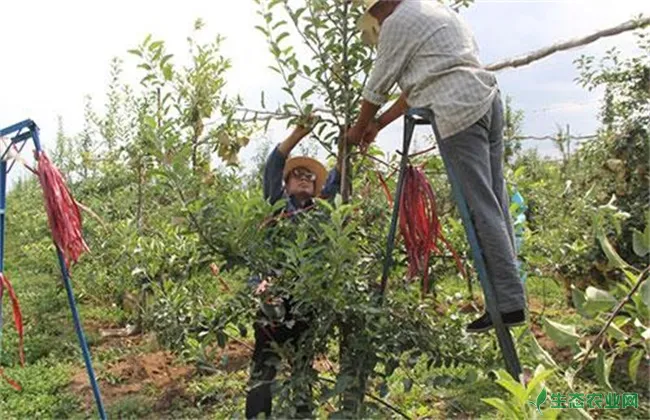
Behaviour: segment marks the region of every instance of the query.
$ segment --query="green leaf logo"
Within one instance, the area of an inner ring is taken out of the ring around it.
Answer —
[[[538,396],[536,402],[528,401],[528,403],[534,406],[540,414],[542,413],[541,409],[541,405],[546,401],[547,396],[547,392],[545,388],[546,387],[544,387]]]

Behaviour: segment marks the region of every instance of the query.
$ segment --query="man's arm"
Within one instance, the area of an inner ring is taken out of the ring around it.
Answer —
[[[268,158],[264,169],[263,180],[264,198],[269,200],[272,205],[279,200],[283,194],[283,172],[287,157],[296,145],[309,133],[309,129],[298,125],[289,136],[272,151]]]
[[[393,104],[389,109],[376,119],[377,125],[377,130],[379,131],[389,125],[398,118],[402,116],[408,108],[406,96],[403,92],[398,99]]]
[[[360,113],[355,124],[348,132],[348,142],[357,145],[379,109],[388,99],[388,95],[410,61],[417,47],[417,41],[411,38],[410,30],[399,22],[386,22],[380,33],[376,63],[372,71],[368,82],[363,91],[363,97]],[[404,95],[402,103],[398,100],[385,115],[389,113],[386,126],[400,115],[395,115],[398,110],[405,105],[406,99]]]

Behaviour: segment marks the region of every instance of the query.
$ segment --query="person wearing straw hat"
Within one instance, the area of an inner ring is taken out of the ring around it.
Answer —
[[[268,419],[271,415],[272,405],[271,383],[276,375],[276,362],[281,356],[274,350],[274,344],[282,345],[290,342],[301,351],[301,358],[293,363],[294,372],[306,373],[313,361],[313,356],[310,352],[309,321],[303,318],[295,319],[291,310],[292,305],[291,298],[280,298],[269,296],[268,290],[270,285],[270,279],[261,280],[261,276],[253,276],[248,283],[256,289],[254,293],[262,298],[258,319],[254,323],[255,343],[250,381],[252,386],[247,393],[245,414],[247,419],[254,418],[263,412]],[[318,160],[305,156],[289,157],[290,153],[301,140],[309,134],[310,128],[298,125],[284,141],[276,146],[267,159],[263,175],[264,198],[273,204],[284,198],[286,204],[272,219],[284,217],[296,222],[301,213],[312,209],[315,205],[314,197],[330,198],[338,194],[340,182],[340,172],[336,167],[329,171]],[[311,417],[313,403],[310,395],[304,395],[302,401],[296,403],[297,417],[304,418]],[[311,389],[302,389],[304,393],[311,394]]]
[[[478,48],[471,31],[462,18],[450,8],[436,1],[402,0],[364,0],[365,12],[358,23],[364,42],[377,45],[376,61],[364,90],[360,115],[347,133],[347,143],[366,146],[373,141],[379,131],[404,114],[408,108],[428,108],[433,111],[435,122],[441,137],[437,139],[438,146],[455,173],[470,210],[485,259],[488,275],[494,286],[499,310],[507,327],[525,323],[525,296],[516,261],[513,230],[509,209],[509,202],[503,172],[503,106],[496,77],[482,66],[478,56]],[[474,333],[487,331],[494,327],[487,311],[482,316],[467,326],[467,332]],[[387,102],[389,93],[396,83],[401,88],[401,96],[385,113],[375,118],[380,107]]]

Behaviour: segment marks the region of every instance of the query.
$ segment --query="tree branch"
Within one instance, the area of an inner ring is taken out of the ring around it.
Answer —
[[[546,136],[515,136],[510,139],[504,139],[505,141],[524,140],[558,140],[558,135],[552,136],[548,135]],[[593,139],[599,137],[596,135],[587,135],[583,136],[563,136],[564,139],[581,140],[586,140]]]
[[[597,347],[606,331],[625,304],[630,300],[632,296],[639,288],[650,272],[650,265],[643,270],[643,272],[639,276],[637,282],[627,295],[620,301],[601,330],[588,350],[585,354],[580,366],[577,371],[582,370],[588,362],[588,357],[595,347]]]
[[[650,18],[641,18],[628,21],[619,25],[596,32],[590,35],[561,42],[552,45],[526,54],[518,57],[507,59],[490,64],[485,67],[487,70],[496,71],[511,67],[514,68],[523,66],[542,59],[557,52],[584,46],[601,38],[614,36],[619,34],[650,25]]]
[[[396,407],[384,400],[372,394],[366,392],[365,395],[375,401],[381,404],[387,408],[406,419],[411,420],[411,417],[410,417]],[[333,384],[336,384],[336,381],[331,379],[320,376],[317,376],[319,380]]]

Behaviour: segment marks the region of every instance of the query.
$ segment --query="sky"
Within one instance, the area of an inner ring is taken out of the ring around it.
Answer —
[[[0,1],[0,58],[0,128],[28,118],[33,119],[41,129],[42,141],[46,148],[54,145],[57,128],[57,117],[62,116],[66,134],[78,133],[83,127],[84,96],[91,95],[96,110],[101,111],[109,78],[109,65],[112,57],[125,58],[125,78],[135,85],[139,79],[135,70],[135,58],[125,52],[138,45],[147,34],[165,41],[169,52],[174,53],[181,64],[187,50],[187,36],[191,34],[194,21],[200,17],[206,24],[203,34],[210,38],[220,34],[226,38],[221,52],[233,62],[227,77],[227,93],[239,94],[253,107],[258,107],[261,90],[271,92],[266,104],[283,101],[277,88],[278,80],[268,68],[271,58],[262,35],[253,28],[259,21],[254,0],[189,0],[170,2],[143,0],[79,1],[53,0]],[[486,64],[621,23],[641,13],[650,14],[650,2],[646,0],[533,1],[517,0],[476,0],[470,8],[461,12],[473,30],[480,49],[481,60]],[[579,75],[572,61],[584,54],[601,56],[614,45],[627,55],[636,53],[633,35],[625,34],[599,41],[586,47],[557,54],[525,67],[499,71],[497,75],[502,92],[512,97],[514,106],[525,112],[523,130],[526,135],[553,135],[557,126],[570,124],[572,135],[592,134],[598,126],[597,114],[602,91],[588,92],[573,81]],[[386,151],[399,148],[402,125],[396,122],[379,136],[378,142]],[[266,137],[278,143],[288,132],[284,124],[274,124]],[[242,154],[243,162],[248,162],[261,142],[255,138]],[[537,142],[530,145],[547,154],[553,154],[552,143]]]

